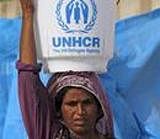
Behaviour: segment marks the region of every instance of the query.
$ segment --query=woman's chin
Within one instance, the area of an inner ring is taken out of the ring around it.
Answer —
[[[85,127],[81,125],[76,125],[78,126],[74,127],[74,130],[72,130],[76,135],[81,136],[85,135],[89,132],[88,131]]]

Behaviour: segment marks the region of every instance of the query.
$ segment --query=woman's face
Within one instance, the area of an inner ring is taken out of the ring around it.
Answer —
[[[63,103],[62,101],[61,109],[63,121],[67,127],[68,128],[72,130],[75,133],[79,135],[83,135],[90,132],[94,130],[96,121],[99,114],[98,115],[98,110],[94,97],[89,93],[83,89],[74,88],[70,88],[65,94],[63,98]]]

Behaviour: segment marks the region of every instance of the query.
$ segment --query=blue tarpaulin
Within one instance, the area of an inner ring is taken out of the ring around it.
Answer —
[[[160,66],[160,9],[156,10],[140,16],[133,17],[119,21],[116,24],[114,57],[110,61],[108,65],[108,72],[100,76],[103,85],[108,93],[113,112],[114,118],[115,135],[117,139],[160,139],[160,84],[160,75],[159,77]],[[15,67],[15,63],[18,57],[19,41],[21,25],[21,18],[19,17],[12,19],[7,19],[1,18],[0,21],[0,139],[25,139],[27,136],[23,124],[17,94],[17,72]],[[46,81],[48,77],[42,73],[42,78]]]

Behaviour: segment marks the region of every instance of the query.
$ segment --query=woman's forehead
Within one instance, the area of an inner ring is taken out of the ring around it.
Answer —
[[[84,89],[80,88],[72,88],[68,90],[65,94],[64,98],[67,99],[71,100],[78,99],[94,99],[93,95],[91,93]]]

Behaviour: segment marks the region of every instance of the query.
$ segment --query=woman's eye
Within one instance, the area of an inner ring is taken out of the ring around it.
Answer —
[[[77,105],[77,102],[72,101],[72,102],[65,103],[69,106],[72,106],[73,107]]]
[[[93,104],[93,101],[89,99],[85,100],[83,103],[84,105],[88,105]]]

